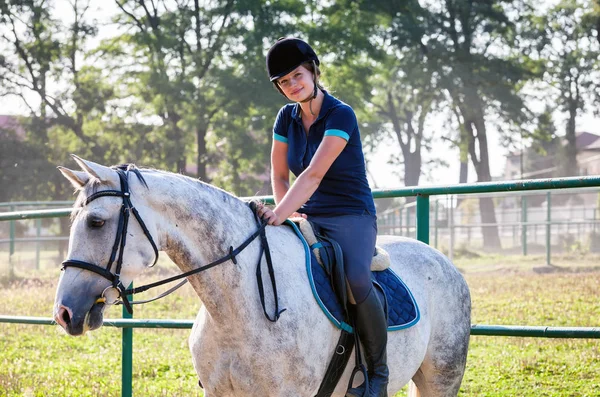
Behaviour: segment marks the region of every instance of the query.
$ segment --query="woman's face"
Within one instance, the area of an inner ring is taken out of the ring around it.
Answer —
[[[307,69],[301,65],[286,75],[277,80],[277,83],[288,99],[298,102],[302,101],[313,95],[314,87],[313,74]]]

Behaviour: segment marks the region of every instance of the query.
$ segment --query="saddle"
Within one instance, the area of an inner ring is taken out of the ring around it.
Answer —
[[[347,302],[354,304],[356,303],[352,295],[352,293],[346,281],[343,263],[343,256],[339,244],[335,241],[323,235],[317,234],[311,222],[303,218],[291,219],[297,225],[317,260],[317,261],[329,276],[334,290],[345,311]],[[387,270],[390,266],[390,257],[388,253],[380,247],[376,246],[371,264],[371,271],[377,272]],[[374,282],[380,290],[382,289]]]
[[[291,220],[297,224],[305,239],[311,248],[321,266],[326,266],[321,258],[321,246],[313,227],[312,223],[306,219],[302,218],[295,218]],[[376,246],[371,266],[371,271],[382,271],[390,267],[390,256],[385,250],[378,246]]]

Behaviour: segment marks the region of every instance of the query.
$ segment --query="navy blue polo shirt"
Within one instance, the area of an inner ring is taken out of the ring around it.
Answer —
[[[351,107],[324,91],[324,99],[318,117],[306,134],[301,119],[301,109],[298,103],[285,105],[279,112],[274,124],[274,139],[288,144],[287,157],[289,169],[298,177],[309,165],[320,144],[325,136],[331,135],[340,137],[346,140],[347,144],[328,170],[316,191],[311,197],[298,211],[310,215],[362,214],[366,211],[375,216],[375,208],[370,187],[367,180],[365,163],[357,120],[354,112]]]

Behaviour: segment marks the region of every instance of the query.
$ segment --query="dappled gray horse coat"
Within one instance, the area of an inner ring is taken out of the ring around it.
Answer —
[[[188,278],[202,304],[189,339],[193,364],[204,387],[206,397],[279,396],[315,396],[340,332],[325,316],[312,295],[306,271],[303,244],[290,228],[269,226],[266,230],[275,267],[280,307],[287,309],[275,324],[265,319],[258,295],[255,273],[259,258],[260,240],[253,241],[237,258],[238,264],[228,262]],[[421,319],[414,327],[388,334],[388,362],[390,373],[389,394],[393,395],[412,379],[423,397],[457,396],[465,368],[470,330],[470,295],[464,279],[447,258],[436,250],[416,240],[390,236],[380,236],[377,244],[389,252],[393,269],[411,290],[421,312]],[[225,191],[184,176],[155,170],[141,170],[149,188],[144,187],[136,178],[130,178],[131,198],[159,249],[164,252],[185,272],[225,256],[230,246],[237,246],[257,229],[253,213],[245,203]],[[74,209],[68,258],[102,265],[107,264],[114,241],[121,199],[105,196],[81,207],[83,200],[95,191],[120,188],[116,172],[110,168],[74,157],[83,171],[75,171],[60,167],[61,171],[81,192]],[[101,325],[105,306],[95,301],[111,283],[93,272],[68,267],[61,275],[55,299],[55,319],[69,334],[82,334]],[[129,225],[121,275],[124,284],[128,286],[154,259],[154,253],[140,226],[133,219]],[[352,360],[336,390],[336,396],[343,396],[353,363]],[[274,303],[268,282],[266,309],[272,314]],[[262,279],[269,280],[266,269]]]

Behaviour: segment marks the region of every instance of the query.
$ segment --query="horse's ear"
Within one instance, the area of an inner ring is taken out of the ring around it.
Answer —
[[[114,170],[108,167],[86,160],[84,160],[75,155],[71,154],[73,158],[83,170],[91,176],[98,179],[102,182],[114,181],[116,177],[116,174]]]
[[[90,177],[88,173],[81,171],[76,171],[60,166],[58,166],[59,171],[67,178],[76,189],[81,189],[89,181]]]

